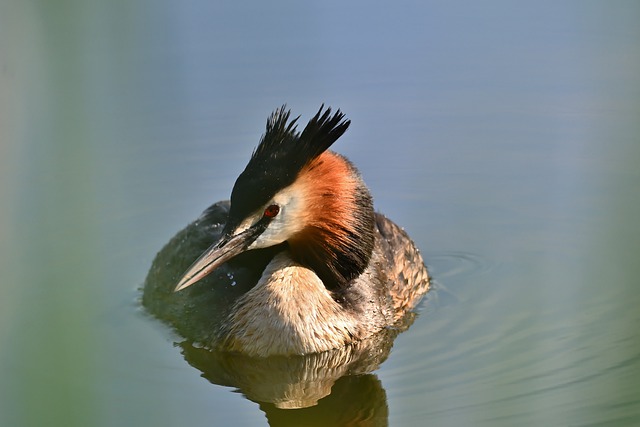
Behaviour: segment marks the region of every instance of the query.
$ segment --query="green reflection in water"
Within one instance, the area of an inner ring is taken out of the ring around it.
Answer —
[[[3,194],[3,204],[8,207],[8,217],[2,217],[2,226],[9,238],[2,243],[3,251],[10,263],[2,268],[9,280],[2,292],[3,321],[10,327],[2,329],[3,400],[1,417],[6,425],[94,425],[97,415],[95,390],[98,379],[100,343],[95,334],[94,316],[99,309],[100,261],[95,192],[95,156],[91,148],[91,132],[83,58],[78,52],[83,41],[82,22],[74,11],[81,13],[81,9],[65,8],[52,2],[30,3],[11,2],[3,6],[3,40],[12,40],[10,45],[4,44],[3,83],[8,85],[10,105],[4,105],[12,126],[2,132],[8,154],[2,161],[12,190]]]

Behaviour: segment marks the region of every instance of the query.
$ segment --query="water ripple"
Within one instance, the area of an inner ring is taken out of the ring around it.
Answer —
[[[390,401],[412,402],[415,413],[403,421],[409,424],[426,417],[436,425],[438,419],[453,421],[481,420],[488,425],[494,423],[526,423],[543,424],[564,419],[613,421],[638,420],[637,380],[640,376],[640,352],[635,325],[640,324],[637,304],[629,303],[621,308],[619,300],[638,301],[638,296],[613,292],[586,292],[577,286],[569,293],[562,282],[548,283],[533,275],[514,276],[511,266],[463,252],[448,252],[427,257],[435,285],[423,304],[420,315],[410,330],[400,336],[389,359],[380,372]],[[594,399],[604,391],[619,398],[603,402]],[[615,405],[626,402],[623,407]]]

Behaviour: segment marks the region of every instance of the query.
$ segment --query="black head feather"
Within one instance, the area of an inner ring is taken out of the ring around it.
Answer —
[[[350,120],[344,120],[344,114],[338,109],[333,115],[330,107],[324,110],[324,104],[318,112],[309,122],[300,134],[297,130],[297,118],[290,120],[290,111],[284,106],[273,112],[267,122],[266,130],[245,169],[236,180],[231,196],[230,221],[240,220],[264,205],[280,190],[293,183],[302,168],[325,151],[346,131],[350,124]]]

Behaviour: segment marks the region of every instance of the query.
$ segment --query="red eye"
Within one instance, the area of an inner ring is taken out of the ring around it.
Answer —
[[[278,205],[272,204],[274,205],[270,205],[265,209],[264,214],[264,216],[269,218],[273,218],[279,214],[280,209]]]

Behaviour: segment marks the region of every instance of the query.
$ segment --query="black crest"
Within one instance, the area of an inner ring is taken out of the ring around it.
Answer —
[[[284,106],[273,112],[267,122],[266,130],[245,169],[237,179],[231,194],[231,204],[230,219],[240,220],[263,205],[280,190],[293,183],[302,168],[329,148],[349,127],[350,121],[344,119],[344,114],[338,110],[332,114],[331,108],[324,109],[324,104],[318,112],[309,122],[301,133],[298,132],[296,123],[299,117],[290,121],[290,111]]]

